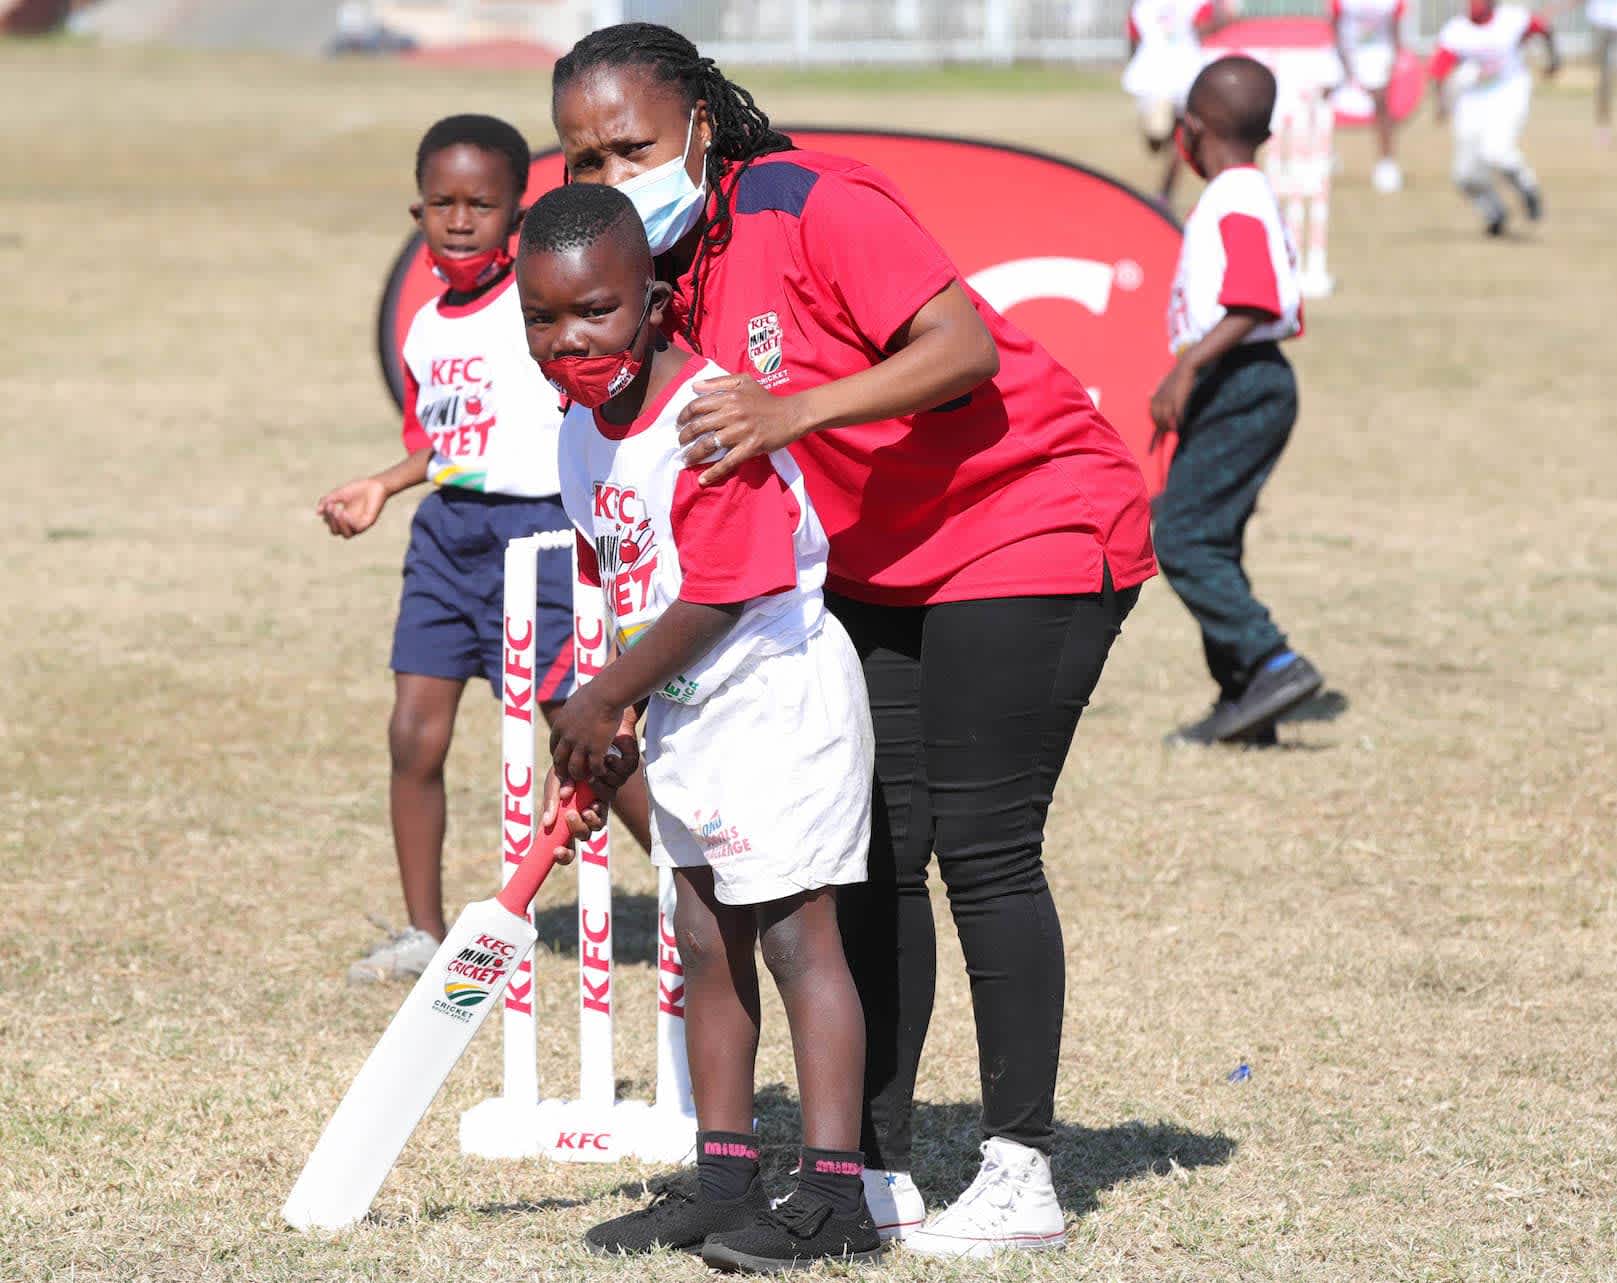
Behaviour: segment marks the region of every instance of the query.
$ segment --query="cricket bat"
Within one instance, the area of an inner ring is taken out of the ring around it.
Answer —
[[[558,814],[495,898],[467,905],[372,1051],[325,1128],[282,1209],[283,1218],[295,1228],[341,1229],[363,1219],[405,1144],[488,1014],[499,1006],[508,981],[538,937],[528,915],[530,903],[554,863],[554,848],[569,841],[564,814]],[[587,785],[579,782],[571,808],[586,809],[595,799]]]

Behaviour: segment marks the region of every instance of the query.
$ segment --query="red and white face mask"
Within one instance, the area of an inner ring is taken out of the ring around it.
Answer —
[[[514,261],[505,247],[501,246],[476,255],[464,256],[446,256],[429,250],[429,257],[434,273],[457,293],[469,293],[495,280]]]
[[[575,403],[590,409],[599,408],[626,389],[640,373],[645,359],[635,357],[633,352],[649,313],[651,294],[648,290],[645,308],[627,347],[621,351],[593,356],[569,356],[539,362],[541,372],[551,385]]]

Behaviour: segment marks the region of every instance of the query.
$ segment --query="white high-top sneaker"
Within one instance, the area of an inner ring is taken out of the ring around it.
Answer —
[[[1002,1138],[992,1138],[982,1144],[983,1163],[978,1175],[959,1199],[904,1239],[905,1249],[925,1254],[966,1258],[983,1258],[998,1250],[1061,1250],[1066,1244],[1064,1217],[1053,1188],[1049,1159],[1036,1150]]]
[[[879,1235],[885,1241],[906,1239],[921,1227],[926,1215],[923,1197],[908,1172],[866,1168],[863,1173],[864,1193]]]

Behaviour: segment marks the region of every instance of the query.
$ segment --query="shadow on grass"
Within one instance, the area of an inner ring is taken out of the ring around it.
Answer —
[[[1198,1133],[1168,1122],[1145,1123],[1136,1119],[1100,1129],[1058,1122],[1052,1159],[1057,1193],[1063,1208],[1078,1216],[1097,1210],[1101,1192],[1147,1175],[1167,1175],[1176,1167],[1186,1170],[1229,1163],[1238,1143],[1227,1135]],[[980,1159],[980,1109],[976,1103],[916,1103],[914,1119],[914,1176],[932,1206],[940,1206],[956,1197],[976,1175]],[[774,1083],[758,1091],[757,1108],[765,1151],[765,1174],[772,1184],[782,1185],[795,1161],[800,1122],[797,1099],[781,1083]]]
[[[657,965],[657,897],[647,893],[625,894],[614,891],[612,903],[613,955],[616,963]],[[571,900],[543,907],[535,916],[539,945],[552,955],[576,958],[578,950],[577,901]]]
[[[1281,723],[1306,722],[1329,722],[1337,720],[1349,709],[1351,703],[1346,693],[1333,689],[1326,689],[1284,713],[1276,720]]]

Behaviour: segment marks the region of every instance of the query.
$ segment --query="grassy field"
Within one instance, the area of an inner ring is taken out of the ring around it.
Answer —
[[[423,124],[451,110],[496,110],[548,143],[546,83],[532,78],[115,51],[65,44],[0,46],[0,268],[9,284],[0,366],[18,482],[0,533],[6,597],[0,639],[0,1280],[697,1279],[689,1258],[600,1264],[576,1247],[585,1226],[631,1206],[625,1182],[648,1173],[461,1160],[454,1121],[498,1081],[499,1038],[486,1031],[406,1151],[369,1224],[337,1240],[294,1235],[276,1212],[319,1127],[401,995],[345,987],[343,969],[398,906],[385,811],[388,645],[410,504],[400,502],[365,539],[338,545],[311,513],[324,488],[394,457],[398,424],[375,371],[371,324],[383,273],[405,232],[412,148]],[[1447,138],[1424,117],[1407,135],[1409,191],[1393,200],[1368,191],[1368,140],[1350,138],[1332,213],[1339,295],[1313,309],[1300,363],[1304,418],[1251,537],[1252,572],[1281,619],[1329,675],[1341,716],[1288,725],[1280,752],[1169,754],[1158,737],[1211,696],[1191,624],[1165,586],[1146,592],[1082,729],[1053,811],[1047,858],[1066,926],[1070,980],[1056,1162],[1072,1228],[1065,1257],[961,1270],[894,1256],[877,1278],[1442,1280],[1617,1278],[1617,850],[1617,471],[1610,307],[1617,294],[1617,156],[1591,151],[1588,101],[1575,82],[1540,99],[1527,140],[1550,202],[1541,231],[1489,244],[1446,182]],[[1106,83],[1036,79],[764,81],[766,106],[781,120],[926,128],[1026,142],[1147,182],[1126,100]],[[975,1064],[959,953],[947,935],[937,1016],[922,1073],[917,1177],[933,1200],[951,1199],[974,1169]],[[451,762],[450,903],[486,895],[495,865],[496,710],[473,696]],[[619,1062],[626,1092],[646,1094],[652,1069],[649,869],[626,854]],[[546,892],[545,1077],[570,1091],[574,1061],[566,880]],[[795,1130],[789,1052],[773,1007],[761,1069],[766,1142],[784,1148]]]

